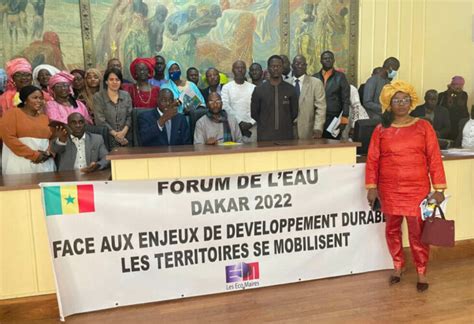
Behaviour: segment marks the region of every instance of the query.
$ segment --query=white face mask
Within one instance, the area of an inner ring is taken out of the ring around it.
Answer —
[[[397,71],[393,70],[391,70],[388,74],[388,78],[393,79],[396,77],[397,73]]]

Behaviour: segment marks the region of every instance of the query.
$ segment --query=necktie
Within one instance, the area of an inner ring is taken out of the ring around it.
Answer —
[[[298,99],[300,95],[300,87],[299,83],[300,81],[299,79],[295,79],[295,87]]]
[[[170,144],[171,134],[171,120],[167,120],[169,121],[166,121],[165,125],[167,133],[168,140],[168,144]]]

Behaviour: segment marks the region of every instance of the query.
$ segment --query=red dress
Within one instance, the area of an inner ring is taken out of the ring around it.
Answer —
[[[374,131],[369,147],[366,166],[366,188],[377,188],[382,207],[382,212],[392,215],[415,216],[420,216],[419,204],[430,193],[430,178],[433,189],[446,189],[446,180],[437,138],[434,129],[428,121],[416,118],[411,124],[400,126],[393,125],[388,128],[384,128],[379,124]]]
[[[158,104],[158,100],[160,88],[161,87],[151,86],[151,91],[142,91],[138,89],[136,84],[123,84],[123,89],[129,93],[131,97],[132,101],[133,108],[156,108]]]

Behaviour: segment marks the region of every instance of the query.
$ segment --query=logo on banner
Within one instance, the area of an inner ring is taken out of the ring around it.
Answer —
[[[260,279],[259,266],[259,262],[255,262],[249,263],[241,262],[234,265],[230,265],[225,267],[226,276],[227,290],[240,289],[251,287],[255,287],[259,286],[259,282],[254,281]]]
[[[94,212],[95,210],[94,193],[94,189],[93,185],[67,185],[63,186],[51,186],[43,188],[45,206],[46,216],[56,215],[75,214]]]

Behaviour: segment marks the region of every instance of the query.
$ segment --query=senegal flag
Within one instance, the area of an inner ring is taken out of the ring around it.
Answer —
[[[95,211],[94,196],[94,190],[93,185],[66,185],[64,186],[51,186],[43,188],[46,213],[46,216],[57,215],[86,213]]]

